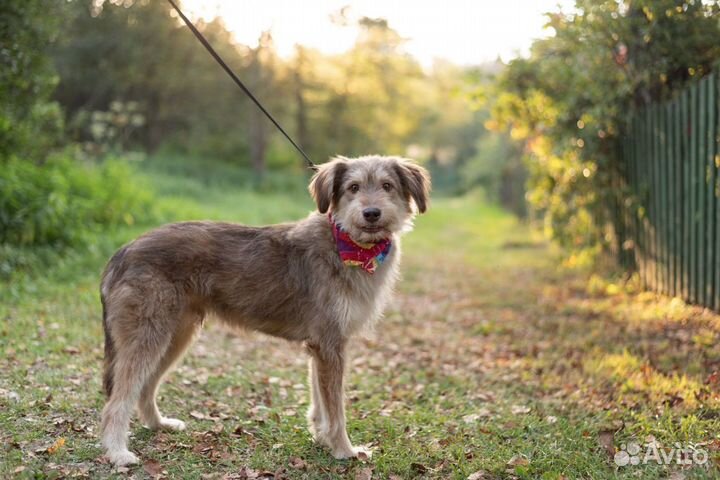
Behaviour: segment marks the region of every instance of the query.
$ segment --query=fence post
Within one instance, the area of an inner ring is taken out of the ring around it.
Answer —
[[[706,292],[705,273],[707,261],[708,245],[706,245],[706,186],[707,170],[706,166],[707,136],[707,113],[709,109],[707,103],[708,96],[707,92],[709,83],[709,77],[706,77],[699,81],[698,126],[697,132],[698,140],[697,175],[698,188],[697,193],[698,206],[697,213],[697,230],[698,234],[697,243],[698,250],[697,263],[698,287],[697,298],[697,302],[704,305],[707,304]]]
[[[674,248],[675,256],[674,260],[675,282],[674,296],[683,296],[682,256],[683,248],[683,165],[682,152],[682,134],[681,111],[681,99],[678,95],[672,102],[673,108],[673,126],[674,148],[674,168],[673,181],[675,185],[674,217]]]
[[[676,179],[674,173],[675,164],[674,147],[675,138],[673,128],[673,101],[668,101],[665,106],[665,118],[664,129],[666,133],[666,167],[665,171],[666,183],[668,188],[666,208],[667,208],[666,227],[667,248],[668,256],[667,261],[668,283],[668,294],[672,296],[676,296],[675,269],[676,248],[675,239],[674,220],[676,216],[675,207],[675,201]]]
[[[690,103],[690,92],[687,88],[681,95],[682,104],[681,113],[681,122],[683,146],[682,167],[683,165],[683,205],[684,209],[683,216],[682,268],[683,286],[683,299],[687,301],[691,295],[691,272],[690,267],[691,251],[691,238],[690,234],[692,222],[691,221],[691,171],[690,167],[691,159],[691,134],[690,111],[689,107]]]
[[[698,147],[698,83],[694,82],[690,87],[690,190],[688,193],[690,196],[690,301],[698,304],[698,224],[697,220],[698,202],[697,192],[698,190],[698,171],[697,167]]]

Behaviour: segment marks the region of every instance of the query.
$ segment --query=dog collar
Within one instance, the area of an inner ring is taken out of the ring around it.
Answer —
[[[383,263],[390,251],[392,244],[391,239],[384,239],[375,243],[356,243],[343,228],[336,222],[331,213],[328,216],[340,258],[345,265],[358,267],[364,270],[369,274],[373,274],[378,266]]]

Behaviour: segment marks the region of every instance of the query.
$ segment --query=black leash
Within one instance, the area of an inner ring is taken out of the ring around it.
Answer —
[[[178,6],[173,0],[167,0],[177,12],[188,27],[200,42],[233,80],[269,119],[305,159],[310,169],[317,170],[316,166],[302,149],[279,124],[275,119],[263,106],[260,102],[242,82],[224,61],[209,43],[202,34],[184,14]]]

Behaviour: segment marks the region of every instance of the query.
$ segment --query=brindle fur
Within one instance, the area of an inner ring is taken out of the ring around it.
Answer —
[[[102,414],[102,441],[110,460],[118,466],[137,462],[137,457],[128,450],[126,437],[133,408],[137,405],[140,418],[149,428],[184,429],[183,421],[162,417],[154,399],[165,373],[179,360],[209,315],[228,323],[305,344],[310,357],[311,404],[308,414],[309,427],[316,441],[328,447],[336,458],[352,457],[366,450],[352,446],[346,432],[343,393],[346,343],[351,335],[380,316],[399,272],[400,232],[407,230],[415,213],[426,209],[430,185],[426,170],[402,158],[373,156],[350,159],[340,157],[320,166],[308,187],[319,209],[299,222],[260,227],[214,222],[189,222],[166,225],[144,235],[119,250],[110,260],[102,276],[101,291],[105,337],[105,364],[103,384],[108,398]],[[394,243],[385,261],[372,276],[361,269],[345,266],[339,258],[328,218],[329,210],[356,242],[370,242],[390,237]],[[381,209],[380,231],[371,231],[362,211],[371,207]],[[355,183],[360,187],[356,193],[351,187]]]

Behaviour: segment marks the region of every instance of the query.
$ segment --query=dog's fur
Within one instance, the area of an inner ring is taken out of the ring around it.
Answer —
[[[164,375],[182,355],[200,329],[205,317],[212,315],[232,325],[244,327],[305,344],[310,357],[311,404],[308,414],[309,427],[316,441],[328,447],[336,458],[356,457],[363,449],[352,446],[346,432],[343,393],[346,341],[356,330],[380,316],[397,276],[400,253],[399,233],[408,227],[416,211],[425,212],[430,186],[428,172],[408,160],[394,157],[362,157],[354,160],[340,157],[320,166],[308,187],[319,209],[299,222],[257,228],[226,223],[191,222],[168,225],[149,232],[119,250],[108,263],[101,282],[105,344],[104,388],[108,398],[102,413],[102,442],[111,461],[118,465],[134,463],[138,458],[128,450],[126,437],[133,408],[137,405],[141,420],[150,428],[185,429],[182,421],[161,416],[154,398]],[[393,244],[388,256],[373,275],[342,263],[333,237],[328,210],[356,242],[371,242],[391,237]],[[363,218],[364,208],[380,208],[382,217],[372,225]]]

